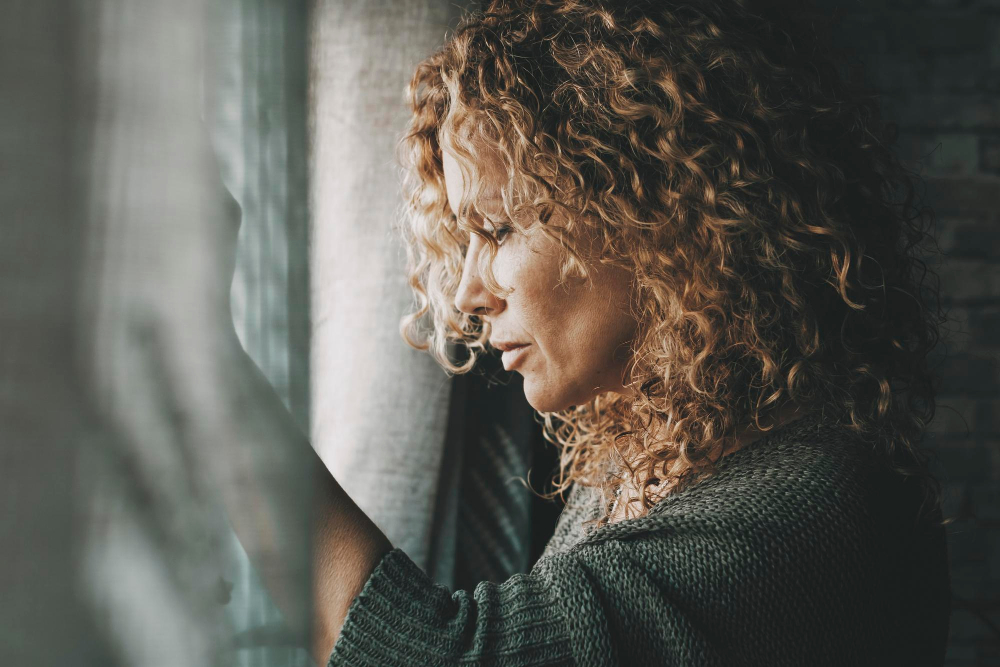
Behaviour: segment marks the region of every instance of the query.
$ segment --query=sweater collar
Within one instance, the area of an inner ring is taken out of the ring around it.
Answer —
[[[612,523],[589,531],[578,545],[600,542],[662,529],[670,520],[665,514],[670,508],[700,495],[708,494],[740,477],[748,464],[764,459],[772,459],[777,463],[795,459],[798,449],[803,455],[809,449],[815,446],[814,442],[822,430],[845,428],[834,416],[818,408],[795,420],[774,428],[752,442],[724,457],[716,464],[714,473],[675,493],[671,493],[654,505],[644,516]]]

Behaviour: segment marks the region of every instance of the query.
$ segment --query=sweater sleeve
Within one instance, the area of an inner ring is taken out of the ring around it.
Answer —
[[[350,607],[328,665],[416,667],[478,664],[515,667],[533,665],[573,665],[566,623],[552,587],[545,577],[534,574],[516,575],[501,584],[481,582],[472,593],[462,590],[453,593],[433,581],[401,550],[395,548],[384,556]]]

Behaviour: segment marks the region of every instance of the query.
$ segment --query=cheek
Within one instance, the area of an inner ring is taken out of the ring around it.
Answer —
[[[606,390],[620,390],[623,372],[631,354],[631,348],[638,324],[630,311],[631,295],[626,282],[595,276],[593,289],[583,285],[567,294],[563,301],[568,309],[562,313],[564,329],[556,334],[558,342],[563,348],[566,367],[578,381],[590,387],[598,386]]]
[[[558,287],[559,277],[559,257],[546,245],[536,238],[526,240],[522,239],[497,257],[493,264],[494,274],[501,286],[511,287],[515,290],[508,299],[508,305],[521,316],[532,318],[532,326],[540,326],[552,320],[552,316],[544,317],[546,313],[554,315],[564,307],[563,289]],[[522,322],[523,326],[529,326],[529,322]]]
[[[508,303],[518,320],[519,325],[541,345],[551,349],[557,346],[559,334],[565,331],[574,310],[574,296],[559,285],[559,275],[556,260],[549,260],[525,262],[508,268],[510,283],[515,286],[515,293],[509,297]]]
[[[554,399],[554,394],[571,393],[578,402],[580,391],[600,385],[609,389],[620,380],[619,370],[628,354],[628,339],[634,328],[628,312],[630,276],[606,271],[594,274],[593,284],[571,279],[568,284],[560,284],[559,254],[545,248],[530,250],[523,243],[505,250],[493,263],[494,275],[502,286],[515,288],[506,303],[508,309],[505,333],[527,335],[538,348],[532,360],[523,367],[527,386]]]

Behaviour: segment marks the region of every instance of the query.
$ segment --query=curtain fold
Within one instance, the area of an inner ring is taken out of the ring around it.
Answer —
[[[31,665],[82,658],[111,658],[111,652],[100,632],[93,628],[85,598],[66,593],[76,588],[75,489],[76,445],[87,437],[101,437],[101,426],[93,422],[73,374],[74,294],[84,230],[70,195],[74,178],[69,156],[74,134],[74,64],[65,54],[75,35],[72,19],[63,2],[40,0],[5,9],[0,25],[0,317],[0,486],[4,503],[0,504],[0,585],[0,665]]]
[[[462,11],[457,3],[438,0],[316,0],[310,38],[312,146],[311,174],[312,362],[312,440],[319,454],[349,494],[398,547],[403,548],[419,565],[428,569],[435,528],[435,508],[443,502],[437,493],[453,491],[441,485],[444,443],[451,392],[451,381],[429,356],[406,347],[399,334],[399,319],[410,307],[412,298],[404,277],[405,255],[392,230],[400,211],[400,182],[394,149],[408,118],[402,93],[416,64],[444,41],[445,32]]]
[[[242,209],[231,297],[233,321],[242,344],[306,434],[309,429],[309,374],[308,197],[306,127],[306,43],[308,7],[306,0],[218,0],[209,4],[205,91],[205,116],[224,185]],[[225,565],[224,582],[229,600],[225,607],[240,649],[235,656],[240,667],[300,665],[310,664],[304,651],[281,645],[282,618],[235,535],[231,532],[224,546]]]

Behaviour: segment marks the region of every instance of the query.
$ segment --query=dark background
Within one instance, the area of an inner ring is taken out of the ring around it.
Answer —
[[[1000,665],[1000,406],[1000,220],[1000,0],[942,0],[850,1],[818,0],[817,4],[833,16],[833,42],[864,71],[867,81],[881,93],[886,118],[899,124],[898,154],[922,174],[927,187],[926,201],[937,214],[937,237],[945,255],[939,267],[943,303],[949,315],[945,337],[933,359],[940,378],[939,407],[925,444],[935,453],[937,474],[945,489],[945,514],[955,519],[948,528],[953,592],[953,608],[947,666]]]

